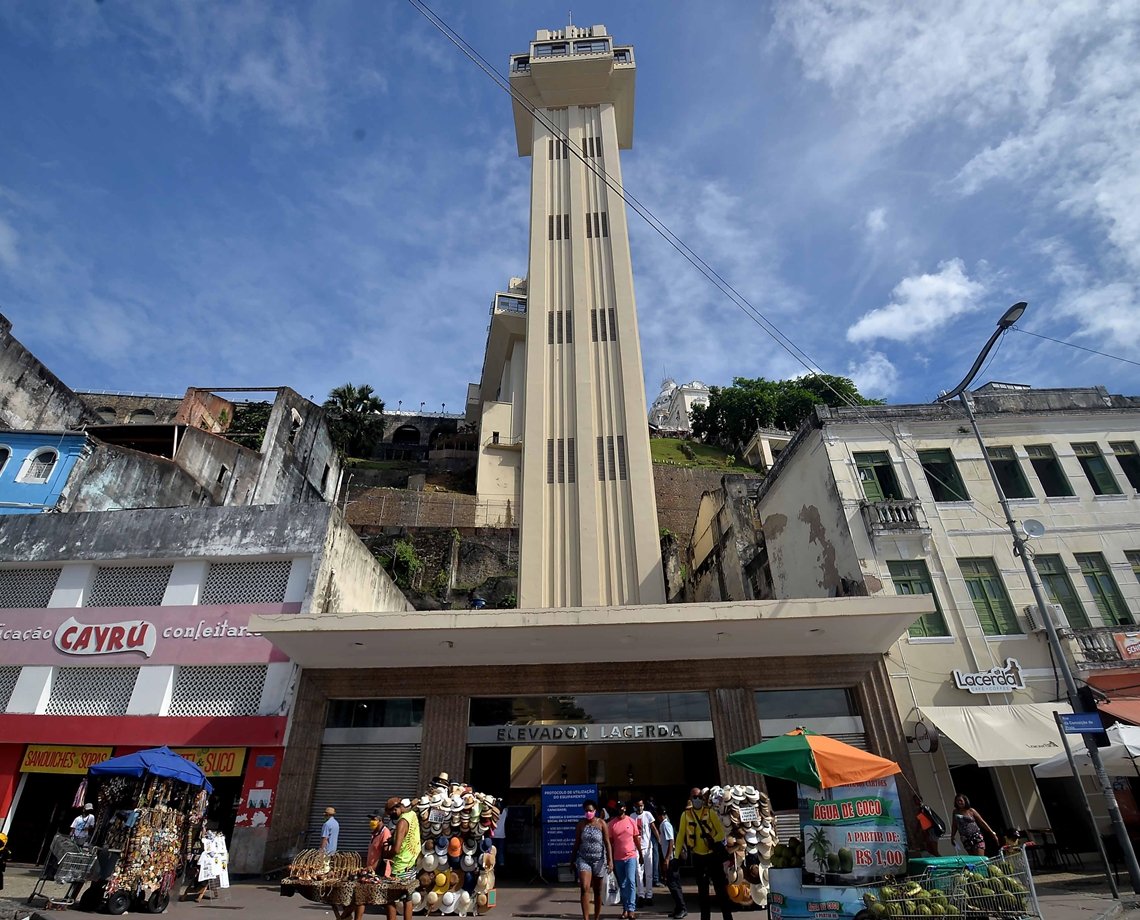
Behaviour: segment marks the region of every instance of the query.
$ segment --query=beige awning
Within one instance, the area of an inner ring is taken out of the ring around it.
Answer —
[[[1069,703],[1025,703],[1005,705],[945,706],[920,706],[924,718],[936,725],[940,732],[960,747],[982,767],[1034,765],[1047,760],[1063,750],[1054,712],[1072,713]]]

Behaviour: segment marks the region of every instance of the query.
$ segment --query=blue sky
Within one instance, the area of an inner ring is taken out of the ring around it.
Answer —
[[[390,406],[459,409],[480,369],[490,295],[526,268],[529,161],[516,157],[509,100],[402,0],[294,3],[29,0],[0,4],[0,305],[16,335],[74,387],[178,393],[187,387],[290,386],[317,399],[342,382],[372,383]],[[619,41],[635,44],[638,66],[635,146],[622,155],[625,185],[828,372],[853,375],[865,394],[923,402],[956,382],[1006,306],[1019,299],[1031,302],[1023,327],[1140,361],[1140,6],[1134,2],[789,3],[612,1],[573,6],[576,24],[604,23]],[[664,375],[726,384],[734,376],[789,376],[802,369],[635,216],[631,229],[648,398]],[[1011,332],[985,376],[1046,386],[1105,384],[1112,392],[1140,393],[1140,369]],[[500,70],[541,29],[565,24],[567,4],[528,0],[435,1],[434,8]]]

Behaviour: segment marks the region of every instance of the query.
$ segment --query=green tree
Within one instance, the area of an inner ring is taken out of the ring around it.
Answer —
[[[794,430],[808,416],[816,405],[838,406],[850,403],[862,405],[879,404],[863,397],[849,378],[830,375],[807,375],[787,380],[736,377],[730,387],[710,387],[709,404],[695,406],[691,414],[692,432],[707,443],[716,444],[731,452],[744,446],[758,427]]]
[[[350,457],[366,457],[377,442],[382,438],[384,423],[384,404],[368,384],[358,386],[347,383],[331,390],[323,406],[326,411],[333,441],[343,454]]]

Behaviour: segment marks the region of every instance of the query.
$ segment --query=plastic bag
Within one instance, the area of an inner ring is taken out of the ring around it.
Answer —
[[[604,903],[609,906],[618,906],[621,902],[621,896],[619,884],[615,872],[608,872],[606,877],[605,886]]]

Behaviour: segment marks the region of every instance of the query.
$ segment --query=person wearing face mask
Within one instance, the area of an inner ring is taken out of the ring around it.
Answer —
[[[690,795],[689,805],[681,815],[674,850],[674,858],[681,858],[687,853],[691,854],[696,872],[696,880],[702,920],[711,920],[710,881],[716,893],[723,920],[733,920],[727,892],[723,865],[715,850],[715,844],[724,841],[725,833],[718,815],[709,807],[700,789],[692,788]]]
[[[637,900],[636,896],[638,868],[641,856],[640,835],[637,823],[628,813],[628,805],[620,800],[616,805],[617,816],[610,821],[609,832],[613,856],[615,873],[619,886],[623,911],[621,920],[636,920]]]
[[[601,913],[603,890],[607,875],[613,871],[613,857],[608,826],[598,814],[596,801],[586,800],[583,804],[583,817],[577,824],[575,840],[571,855],[580,886],[582,920],[598,920]],[[592,889],[593,895],[593,914],[590,913],[590,895]]]
[[[386,854],[390,861],[391,877],[405,876],[410,881],[415,876],[416,864],[421,848],[419,817],[411,810],[411,801],[394,795],[387,801],[385,811],[394,822],[394,830],[386,848]],[[412,920],[412,904],[410,896],[410,889],[402,891],[393,886],[389,889],[386,911],[388,920],[397,920],[397,908],[402,903],[404,920]]]
[[[368,815],[368,821],[371,832],[371,836],[365,861],[365,867],[380,876],[391,877],[390,861],[384,858],[385,851],[389,845],[393,833],[381,812],[377,810]],[[363,920],[366,906],[363,902],[354,906],[354,920]]]

